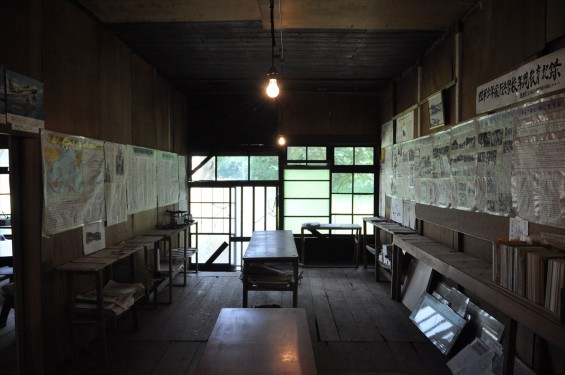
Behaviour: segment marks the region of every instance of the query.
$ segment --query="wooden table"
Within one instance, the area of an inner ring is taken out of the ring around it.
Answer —
[[[232,308],[223,308],[214,327],[196,371],[196,374],[246,374],[316,374],[316,369],[305,309],[277,308],[254,309]]]
[[[297,307],[298,273],[299,259],[292,231],[288,230],[278,230],[274,231],[254,231],[243,258],[242,280],[243,284],[243,307],[248,307],[248,290],[284,290],[293,292],[293,307]],[[286,280],[278,275],[262,275],[254,280],[252,270],[256,266],[267,266],[272,263],[275,267],[287,265],[292,271],[292,278]]]
[[[327,224],[310,225],[307,223],[302,225],[301,230],[301,259],[303,264],[305,264],[305,230],[309,231],[317,237],[319,238],[323,238],[323,235],[318,231],[321,230],[331,231],[334,230],[351,230],[354,234],[353,261],[356,268],[359,263],[359,242],[360,240],[362,227],[358,224]]]

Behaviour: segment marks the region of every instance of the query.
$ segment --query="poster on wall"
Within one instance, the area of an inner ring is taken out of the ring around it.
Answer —
[[[452,195],[451,184],[451,176],[449,160],[449,155],[451,139],[451,131],[449,130],[432,135],[432,153],[431,157],[432,177],[432,182],[434,185],[434,190],[438,194],[434,197],[435,201],[431,204],[441,207],[449,207],[451,204]]]
[[[5,67],[0,65],[0,124],[6,124],[7,121],[6,116],[6,95],[5,74]]]
[[[416,168],[418,164],[419,155],[418,142],[417,140],[412,140],[401,144],[393,145],[393,187],[392,196],[395,197],[406,200],[414,201],[416,197],[414,180]]]
[[[156,160],[156,155],[155,150],[136,146],[127,145],[126,179],[127,183],[128,214],[134,214],[143,211],[149,210],[157,207],[157,183]]]
[[[404,203],[402,199],[393,197],[391,200],[391,212],[390,219],[402,225],[403,221],[404,210],[403,205]]]
[[[452,207],[463,210],[474,210],[476,207],[476,184],[477,162],[477,134],[475,121],[471,120],[451,128],[451,142],[449,158],[451,181],[452,201]]]
[[[437,192],[435,191],[436,185],[434,184],[432,162],[432,137],[430,136],[422,137],[417,139],[419,159],[415,169],[416,177],[415,175],[416,197],[416,202],[424,204],[432,204],[437,201]]]
[[[394,134],[393,121],[389,121],[381,125],[381,148],[385,148],[391,146],[394,142]]]
[[[511,181],[513,138],[513,131],[515,119],[515,110],[514,109],[480,117],[477,120],[477,211],[501,215],[510,215],[512,203],[511,188]]]
[[[85,213],[84,222],[92,222],[106,219],[104,185],[104,142],[99,140],[83,138],[82,146],[84,191],[85,199]]]
[[[512,205],[518,217],[524,220],[541,224],[565,227],[565,200],[561,197],[565,196],[565,132],[565,96],[562,94],[523,105],[517,109],[512,163],[513,167],[511,180],[512,186]]]
[[[379,197],[379,217],[386,217],[386,197],[392,195],[393,174],[392,161],[392,151],[393,147],[390,146],[385,149],[384,155],[385,153],[384,161],[382,158],[381,161],[380,182],[379,187],[380,192]]]
[[[173,204],[178,203],[179,199],[179,173],[178,156],[174,153],[162,151],[156,151],[157,173],[157,202],[160,207]]]
[[[443,100],[442,91],[441,91],[433,95],[428,98],[428,106],[430,121],[430,128],[433,129],[445,125],[444,114]]]
[[[6,104],[7,122],[11,125],[12,129],[25,132],[38,133],[44,128],[43,95],[43,83],[12,71],[6,69]]]
[[[396,144],[403,142],[414,139],[414,109],[396,119]]]
[[[526,100],[530,100],[545,94],[561,90],[565,88],[565,67],[562,65],[565,60],[565,48],[564,48],[528,63],[515,70],[482,85],[477,87],[476,96],[476,113],[479,114],[513,104]]]
[[[127,221],[127,206],[125,166],[127,161],[126,156],[126,145],[104,142],[104,148],[105,175],[104,182],[107,226],[113,225]]]
[[[182,211],[188,211],[187,192],[187,186],[186,163],[186,157],[179,155],[178,158],[178,176],[179,190],[178,209]]]
[[[95,252],[104,249],[106,246],[104,221],[98,221],[96,222],[88,223],[83,226],[83,251],[84,255],[88,255]]]
[[[45,131],[41,132],[41,142],[43,169],[44,203],[43,234],[50,235],[82,226],[84,222],[85,202],[83,172],[83,138]]]

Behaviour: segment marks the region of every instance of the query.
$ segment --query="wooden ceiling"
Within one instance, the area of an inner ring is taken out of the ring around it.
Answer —
[[[424,52],[475,5],[475,0],[274,0],[275,38],[275,65],[278,71],[282,89],[301,91],[356,91],[369,92],[378,90],[412,66]],[[264,90],[266,74],[271,65],[270,0],[120,0],[77,0],[80,4],[113,31],[139,55],[151,64],[179,90],[188,93],[244,92]]]

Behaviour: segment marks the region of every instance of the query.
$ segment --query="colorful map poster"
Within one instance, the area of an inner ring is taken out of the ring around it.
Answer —
[[[83,225],[84,221],[85,200],[83,174],[83,141],[82,137],[76,137],[44,131],[41,135],[41,142],[43,161],[44,201],[44,211],[43,230],[44,234],[49,235],[65,231]]]
[[[43,158],[44,200],[45,204],[43,230],[46,235],[54,234],[78,227],[88,222],[99,221],[105,219],[104,178],[104,157],[102,141],[47,131],[42,131],[41,136],[42,154]]]

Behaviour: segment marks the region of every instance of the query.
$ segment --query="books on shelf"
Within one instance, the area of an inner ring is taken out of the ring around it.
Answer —
[[[544,307],[556,315],[561,315],[561,296],[565,274],[565,251],[544,246],[509,243],[507,244],[498,244],[494,247],[492,269],[493,283],[529,300],[534,303]]]
[[[559,315],[561,311],[561,306],[563,302],[561,299],[561,291],[565,286],[565,258],[553,258],[548,261],[546,286],[545,304],[545,308],[553,312],[554,314]]]

